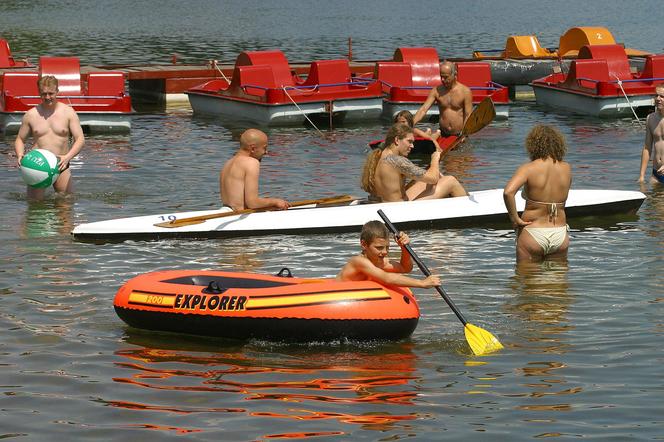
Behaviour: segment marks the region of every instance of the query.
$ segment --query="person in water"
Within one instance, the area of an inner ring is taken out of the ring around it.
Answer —
[[[526,149],[531,161],[519,167],[504,188],[504,203],[510,219],[516,230],[516,261],[541,261],[546,258],[557,259],[566,259],[569,245],[569,233],[564,206],[572,183],[571,166],[563,160],[567,151],[567,147],[564,136],[555,128],[545,125],[537,125],[531,129],[525,140]],[[516,209],[515,194],[522,187],[522,196],[526,201],[525,208],[520,217]]]
[[[381,221],[370,221],[363,225],[360,237],[361,254],[353,257],[347,262],[336,277],[337,281],[358,281],[371,280],[383,284],[406,287],[430,288],[440,285],[440,278],[432,274],[424,279],[416,279],[402,274],[411,272],[413,267],[411,258],[405,247],[410,241],[408,235],[401,231],[395,240],[401,249],[401,257],[399,262],[388,259],[390,236],[387,228]]]
[[[26,144],[31,134],[33,139],[34,147],[49,150],[59,158],[58,168],[59,175],[53,186],[56,192],[64,194],[73,193],[73,182],[70,167],[71,160],[78,155],[85,143],[85,137],[77,114],[71,106],[58,101],[59,86],[57,78],[49,75],[39,77],[37,85],[41,100],[38,105],[28,110],[24,115],[14,145],[19,167],[26,152]],[[39,189],[28,186],[27,191],[28,199],[40,200],[44,198],[45,189]]]
[[[394,123],[406,124],[413,129],[414,136],[417,137],[429,140],[432,142],[437,149],[440,148],[438,141],[441,135],[440,129],[434,132],[429,128],[425,131],[415,127],[414,118],[413,114],[407,110],[402,110],[395,115],[394,119]]]
[[[431,163],[426,170],[412,163],[407,157],[413,147],[414,138],[413,129],[407,125],[397,123],[389,129],[382,147],[372,150],[369,154],[365,163],[361,180],[362,188],[369,193],[370,199],[384,202],[407,201],[421,199],[432,199],[449,197],[466,196],[467,192],[454,176],[442,176],[439,165],[442,152],[439,148],[431,154]]]
[[[439,109],[439,126],[442,138],[454,137],[455,138],[460,135],[466,121],[472,112],[472,92],[468,87],[457,80],[457,70],[455,64],[447,61],[440,63],[440,75],[442,84],[431,89],[425,101],[414,116],[414,125],[423,120],[431,106],[435,103]]]
[[[639,178],[638,182],[644,182],[646,170],[651,157],[652,159],[652,182],[664,183],[664,83],[659,83],[655,89],[656,94],[654,99],[655,107],[655,112],[649,114],[646,120],[646,128],[645,141],[641,156],[641,164]]]

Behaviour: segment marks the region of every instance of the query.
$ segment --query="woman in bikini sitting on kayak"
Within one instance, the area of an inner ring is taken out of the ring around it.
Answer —
[[[517,234],[516,251],[517,262],[524,261],[540,261],[544,259],[566,259],[569,243],[569,237],[564,206],[571,186],[572,178],[570,165],[563,160],[567,150],[564,136],[555,128],[544,125],[537,125],[527,135],[525,145],[531,161],[520,166],[504,188],[504,202]],[[516,209],[515,194],[523,186],[522,196],[526,201],[525,208],[520,217]]]

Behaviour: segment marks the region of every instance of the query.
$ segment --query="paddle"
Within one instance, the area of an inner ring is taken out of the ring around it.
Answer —
[[[480,355],[502,349],[503,347],[496,337],[489,332],[481,328],[467,322],[464,317],[442,287],[436,285],[436,289],[459,319],[464,326],[465,335],[471,349],[475,355]],[[404,246],[425,276],[430,276],[431,272],[429,270],[412,249],[408,243]],[[378,210],[378,214],[383,220],[388,228],[394,235],[398,235],[398,231],[382,210]]]
[[[234,211],[204,215],[183,218],[154,224],[155,227],[174,228],[183,226],[199,224],[205,222],[206,220],[231,216],[275,210],[271,208],[260,208],[258,209],[245,209]],[[295,207],[309,205],[320,205],[344,203],[356,199],[352,196],[348,195],[341,195],[332,197],[310,200],[303,200],[290,203],[290,207]]]
[[[462,130],[457,139],[444,149],[446,152],[452,150],[465,141],[465,138],[469,135],[476,133],[488,125],[496,117],[495,107],[490,97],[485,97],[470,114],[466,121]]]

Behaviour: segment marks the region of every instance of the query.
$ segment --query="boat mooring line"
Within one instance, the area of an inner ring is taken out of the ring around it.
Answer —
[[[619,86],[637,122],[641,125],[641,121],[637,115],[625,91],[622,84],[622,80],[618,78],[618,76],[614,74],[612,74],[616,79]]]
[[[230,81],[225,75],[218,65],[218,61],[216,60],[211,60],[211,62],[214,66],[221,74],[225,81],[230,85],[231,82]]]
[[[288,92],[285,86],[282,86],[282,90],[284,91],[286,95],[296,107],[313,127],[318,131],[321,136],[325,136],[324,135],[320,130],[306,114],[293,99],[289,93]]]

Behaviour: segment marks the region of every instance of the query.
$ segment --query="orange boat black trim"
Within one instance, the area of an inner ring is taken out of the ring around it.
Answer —
[[[403,339],[413,332],[419,319],[419,307],[411,292],[407,288],[385,286],[369,281],[342,282],[326,279],[305,279],[243,273],[204,271],[193,272],[184,270],[149,273],[135,277],[118,290],[113,304],[118,316],[131,326],[144,329],[243,339],[250,338],[288,340],[381,339]]]

